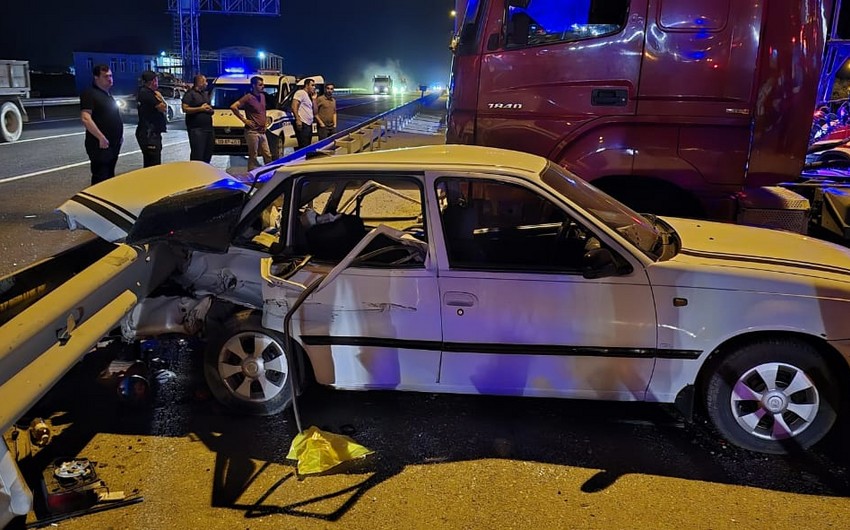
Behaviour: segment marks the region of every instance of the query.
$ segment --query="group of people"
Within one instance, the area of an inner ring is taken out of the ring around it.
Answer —
[[[86,130],[85,147],[90,163],[93,185],[115,176],[115,168],[123,141],[123,124],[118,107],[110,92],[113,85],[113,75],[108,65],[96,65],[92,71],[94,79],[92,86],[81,94],[81,120]],[[153,70],[142,73],[137,99],[138,111],[138,124],[135,133],[143,158],[143,168],[161,164],[162,135],[166,130],[167,104],[159,91],[158,76]],[[298,149],[310,145],[315,121],[319,140],[327,138],[336,132],[337,123],[336,102],[333,96],[334,84],[326,83],[324,94],[317,96],[314,80],[308,78],[294,95],[292,108]],[[214,112],[208,92],[206,76],[199,74],[194,77],[192,87],[183,97],[181,106],[185,115],[190,147],[190,159],[210,163],[215,137],[211,118]],[[248,149],[248,170],[258,167],[258,153],[266,163],[273,161],[266,136],[267,118],[266,96],[262,77],[251,77],[251,90],[231,106],[231,111],[245,124],[245,138]]]
[[[292,109],[295,133],[298,149],[309,146],[312,141],[314,121],[316,124],[319,141],[336,133],[337,121],[336,101],[333,97],[334,86],[331,82],[325,85],[324,94],[317,96],[315,81],[311,78],[303,79],[303,87],[297,90],[293,96]],[[230,106],[231,112],[245,125],[245,136],[248,149],[248,171],[258,167],[258,155],[262,156],[265,163],[271,162],[272,158],[266,135],[267,118],[266,111],[267,107],[263,79],[259,75],[250,78],[251,90]]]

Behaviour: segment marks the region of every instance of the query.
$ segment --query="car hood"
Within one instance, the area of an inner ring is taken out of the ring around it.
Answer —
[[[223,235],[213,233],[218,229],[235,224],[242,207],[248,186],[234,179],[225,172],[202,162],[175,162],[126,173],[89,187],[75,195],[58,208],[64,215],[70,229],[82,227],[90,230],[105,240],[112,242],[143,243],[160,239],[176,240],[205,248],[220,248]],[[203,239],[212,237],[220,241],[208,245]]]
[[[697,286],[747,289],[747,285],[725,285],[735,281],[748,282],[750,289],[766,289],[764,285],[759,284],[760,279],[782,275],[809,279],[802,283],[821,282],[840,282],[850,284],[850,249],[810,237],[794,233],[715,222],[668,218],[663,219],[676,230],[681,242],[681,248],[671,260],[658,263],[660,269],[677,269],[702,270],[710,285],[701,285],[702,281],[699,275],[691,277]],[[719,280],[724,274],[720,269],[732,272],[726,282]]]

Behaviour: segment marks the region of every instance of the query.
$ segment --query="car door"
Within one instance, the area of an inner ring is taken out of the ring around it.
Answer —
[[[478,393],[623,400],[643,400],[654,365],[656,342],[656,318],[650,285],[639,261],[587,227],[585,222],[540,190],[530,188],[527,182],[506,177],[446,174],[432,177],[435,206],[430,217],[439,220],[439,284],[444,343],[439,385],[446,391]],[[583,256],[591,248],[609,248],[618,262],[618,273],[590,280],[582,275]]]
[[[306,285],[330,272],[355,254],[358,259],[333,275],[334,279],[308,297],[293,319],[293,331],[309,356],[318,382],[351,389],[379,388],[435,391],[438,378],[441,334],[440,309],[436,270],[430,259],[428,227],[422,209],[424,191],[420,176],[334,173],[296,177],[290,219],[290,246],[296,254],[312,256],[311,261],[292,277],[292,281]],[[285,283],[275,286],[265,286],[263,294],[268,312],[276,310],[273,305],[290,307],[301,291]],[[379,236],[361,249],[355,246],[377,226],[406,231],[410,249],[391,237]]]

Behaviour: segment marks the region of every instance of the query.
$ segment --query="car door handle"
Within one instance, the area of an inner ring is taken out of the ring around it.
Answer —
[[[591,93],[591,104],[594,106],[626,106],[628,99],[628,91],[625,89],[593,89]]]
[[[478,303],[478,298],[473,294],[464,292],[450,291],[444,294],[444,301],[446,305],[457,307],[472,307]]]

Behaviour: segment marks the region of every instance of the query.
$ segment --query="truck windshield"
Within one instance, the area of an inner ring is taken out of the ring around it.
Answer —
[[[657,260],[658,256],[655,252],[658,241],[662,238],[662,234],[651,220],[639,214],[605,193],[553,163],[549,163],[542,174],[542,180],[587,213],[608,226],[630,242],[653,260]]]
[[[223,84],[214,86],[211,93],[211,104],[214,109],[229,109],[231,105],[244,95],[250,91],[250,85],[242,83],[233,85]],[[266,85],[264,91],[266,95],[266,106],[268,110],[277,107],[277,87]]]

